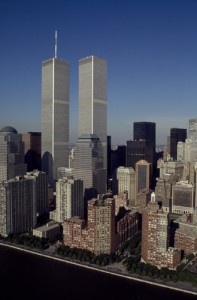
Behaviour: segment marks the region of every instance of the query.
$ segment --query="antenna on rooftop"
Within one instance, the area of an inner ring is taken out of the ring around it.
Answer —
[[[55,32],[55,58],[57,58],[57,29]]]

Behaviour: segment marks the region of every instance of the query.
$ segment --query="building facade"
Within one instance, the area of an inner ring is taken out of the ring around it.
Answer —
[[[35,170],[31,172],[27,172],[24,176],[25,179],[34,179],[36,183],[36,210],[37,216],[40,216],[48,213],[49,211],[48,192],[48,186],[47,177],[46,173],[38,170]]]
[[[73,174],[74,178],[83,180],[84,195],[86,199],[90,199],[97,196],[97,193],[102,194],[106,194],[106,170],[104,167],[103,149],[100,140],[97,135],[93,134],[82,134],[78,139],[74,153],[73,168]]]
[[[63,228],[64,238],[64,244],[72,247],[76,247],[89,250],[97,255],[102,254],[109,254],[115,251],[116,246],[115,225],[115,204],[114,199],[107,199],[103,200],[93,199],[88,202],[88,219],[87,223],[83,220],[76,217],[71,218],[64,222]]]
[[[133,168],[123,167],[119,167],[117,170],[118,189],[118,194],[123,193],[121,192],[127,191],[128,193],[129,204],[130,206],[134,206],[135,204],[135,198],[136,194],[135,190],[136,186],[136,174]]]
[[[84,210],[83,189],[83,183],[81,179],[76,179],[75,180],[73,176],[68,176],[58,180],[56,183],[56,208],[55,213],[53,210],[51,214],[50,213],[51,218],[60,223],[63,223],[65,219],[66,220],[74,216],[78,216],[82,218],[84,218]]]
[[[68,62],[55,58],[42,62],[42,148],[42,170],[48,174],[48,181],[51,186],[54,186],[54,182],[57,178],[57,167],[68,167],[69,145],[69,66]]]
[[[175,248],[169,247],[169,214],[160,209],[158,204],[155,200],[155,195],[153,192],[151,196],[151,200],[147,207],[143,212],[142,217],[142,243],[141,258],[143,262],[151,264],[157,266],[158,268],[165,267],[171,269],[175,269],[180,262],[181,258],[181,251]]]
[[[117,248],[121,246],[126,241],[132,237],[138,232],[139,228],[139,224],[138,211],[136,210],[128,210],[122,209],[116,217],[116,222],[117,242]],[[123,214],[122,212],[123,210]]]
[[[170,156],[174,159],[172,160],[177,160],[177,146],[178,142],[182,141],[184,143],[187,138],[187,129],[177,128],[171,128],[170,131]]]
[[[189,119],[189,127],[188,134],[188,138],[193,141],[197,141],[197,118],[191,118],[193,119]]]
[[[137,162],[135,167],[136,175],[136,193],[138,193],[143,190],[146,190],[150,188],[150,166],[151,168],[150,163],[144,160],[141,160]]]
[[[161,203],[162,205],[162,209],[166,212],[171,212],[172,206],[171,200],[172,198],[172,183],[168,176],[166,179],[164,179],[158,178],[157,181],[156,185],[155,190],[156,201]]]
[[[24,142],[24,146],[25,162],[27,166],[27,171],[33,171],[34,169],[41,170],[41,133],[39,132],[28,132],[26,133],[22,133],[22,141]]]
[[[129,140],[128,142],[127,140],[126,157],[126,166],[129,167],[135,168],[136,163],[140,160],[145,160],[151,164],[151,175],[154,161],[153,158],[154,158],[153,145],[152,141],[146,141],[142,140],[136,141]]]
[[[18,134],[18,133],[15,128],[14,128],[10,126],[5,126],[7,127],[3,127],[0,131],[0,181],[7,180],[14,178],[17,176],[22,176],[26,173],[27,167],[24,161],[24,144],[22,140],[21,134]]]
[[[182,214],[193,213],[194,209],[195,201],[195,189],[193,184],[188,183],[188,181],[180,181],[178,182],[172,186],[172,211],[173,213]]]
[[[16,178],[0,182],[0,208],[1,206],[0,215],[0,235],[7,236],[11,233],[22,233],[27,232],[33,229],[36,225],[36,183],[35,179],[32,179],[20,177],[16,177]]]
[[[153,152],[155,152],[156,148],[156,123],[152,122],[134,122],[133,125],[133,139],[134,141],[139,140],[137,141],[142,140],[151,141],[153,146]]]

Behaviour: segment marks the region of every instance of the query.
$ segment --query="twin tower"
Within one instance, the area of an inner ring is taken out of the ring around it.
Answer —
[[[50,59],[42,63],[42,149],[42,170],[48,174],[48,182],[53,186],[54,182],[57,178],[57,169],[60,167],[68,167],[69,151],[69,74],[70,72],[69,63],[63,60],[58,59],[55,54],[55,58]],[[90,56],[79,61],[79,121],[78,134],[79,138],[83,134],[93,134],[97,135],[101,142],[103,147],[104,165],[106,169],[107,163],[107,61],[94,56]]]

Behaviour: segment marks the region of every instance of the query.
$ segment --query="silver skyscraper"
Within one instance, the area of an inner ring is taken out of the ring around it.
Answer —
[[[54,183],[57,178],[57,167],[68,167],[69,143],[69,66],[68,62],[56,58],[56,54],[54,58],[50,59],[42,63],[42,170],[48,174],[48,181],[53,187]]]
[[[106,169],[107,163],[107,62],[100,58],[94,56],[90,56],[79,61],[79,137],[83,134],[96,134],[99,138],[101,142],[103,147],[104,161],[104,166]]]

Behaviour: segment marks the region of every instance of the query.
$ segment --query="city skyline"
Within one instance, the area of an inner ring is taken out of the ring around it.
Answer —
[[[95,0],[93,5],[90,0],[82,1],[51,1],[47,4],[22,1],[18,2],[1,0],[0,5],[0,17],[2,44],[0,51],[1,70],[0,75],[1,87],[0,91],[1,107],[0,127],[13,126],[20,133],[30,131],[41,131],[41,65],[43,61],[54,57],[55,49],[54,35],[56,29],[58,33],[58,40],[57,57],[69,62],[71,74],[70,83],[70,142],[76,142],[78,137],[78,95],[79,91],[78,80],[78,66],[79,60],[91,55],[100,57],[107,61],[108,67],[107,81],[108,117],[108,130],[107,134],[112,136],[112,144],[126,144],[127,140],[132,139],[132,132],[133,122],[151,121],[156,123],[157,144],[165,144],[171,128],[184,128],[188,129],[189,119],[196,117],[196,58],[197,42],[195,30],[197,23],[196,15],[197,5],[196,1],[176,0],[163,2],[154,0],[142,1],[100,1]]]

